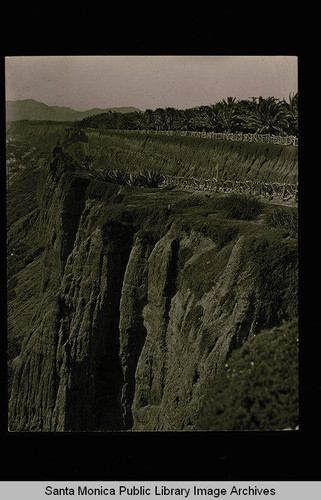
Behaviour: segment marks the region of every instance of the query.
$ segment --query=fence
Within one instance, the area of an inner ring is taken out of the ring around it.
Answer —
[[[110,129],[110,131],[121,132],[129,132],[145,134],[146,136],[151,135],[183,136],[202,138],[210,138],[233,141],[246,142],[269,143],[288,146],[290,145],[298,147],[299,141],[298,137],[294,136],[284,136],[269,134],[236,133],[227,133],[205,132],[190,131],[168,130],[134,130]],[[101,131],[97,132],[91,131],[91,135],[95,135],[100,136],[107,131]]]
[[[163,185],[170,187],[178,187],[206,192],[236,193],[253,195],[266,198],[270,200],[277,198],[284,202],[291,200],[298,203],[298,184],[284,183],[270,183],[259,181],[248,181],[231,180],[215,179],[217,178],[203,180],[192,177],[184,177],[164,175]]]
[[[139,130],[138,132],[146,134],[157,135],[179,136],[183,136],[203,138],[210,138],[226,140],[246,142],[251,142],[268,143],[286,145],[298,146],[298,137],[294,136],[284,136],[269,134],[236,133],[224,133],[208,132],[186,131],[166,130],[168,131],[160,130]]]
[[[218,178],[206,179],[201,179],[193,177],[181,176],[173,176],[157,173],[158,178],[154,187],[159,186],[173,188],[175,187],[208,193],[214,192],[247,194],[267,198],[269,201],[275,198],[285,202],[291,200],[298,203],[298,184],[286,183],[270,183],[261,181],[216,179]],[[146,187],[150,184],[142,184],[135,182],[135,176],[139,179],[139,174],[134,174],[126,171],[122,171],[114,170],[110,171],[110,175],[106,177],[105,172],[102,170],[98,171],[87,172],[89,176],[97,180],[131,185],[141,187]]]

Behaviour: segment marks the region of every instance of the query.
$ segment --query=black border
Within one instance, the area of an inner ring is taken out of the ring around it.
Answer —
[[[8,433],[7,428],[7,415],[6,390],[1,383],[2,396],[1,417],[1,450],[5,461],[1,468],[0,480],[25,480],[60,481],[85,480],[211,480],[246,480],[257,481],[320,480],[318,457],[313,454],[313,450],[318,448],[320,436],[317,405],[321,391],[316,344],[320,323],[315,314],[318,310],[316,294],[312,294],[314,302],[309,295],[311,275],[306,276],[305,259],[311,260],[311,247],[303,249],[303,241],[308,236],[304,220],[311,212],[311,200],[306,191],[306,144],[304,131],[306,94],[303,74],[307,59],[302,51],[284,46],[276,51],[274,55],[297,55],[299,59],[300,131],[299,163],[300,167],[300,198],[299,202],[300,218],[300,378],[300,430],[296,432],[211,432],[109,433]],[[45,30],[44,25],[39,33],[39,42],[19,49],[8,48],[3,55],[119,55],[163,55],[167,54],[194,55],[273,55],[273,51],[268,48],[260,51],[251,39],[252,49],[229,50],[221,46],[209,33],[194,37],[186,43],[187,38],[175,43],[166,39],[167,27],[163,26],[164,44],[150,44],[150,33],[141,33],[142,27],[139,23],[136,33],[126,47],[119,43],[120,31],[115,39],[110,35],[103,43],[78,41],[76,37],[64,52],[56,48],[53,41],[50,49],[41,43],[41,36]],[[6,380],[6,356],[2,356],[1,380]],[[2,354],[6,352],[5,328],[0,342]],[[66,29],[72,18],[65,18],[61,29]],[[253,39],[259,30],[257,25],[252,33]],[[81,13],[84,18],[88,11],[84,7]],[[49,30],[49,34],[58,34],[57,30]],[[2,85],[4,89],[4,74],[2,70]],[[154,42],[157,38],[157,29],[154,33]],[[5,97],[3,90],[2,103]]]

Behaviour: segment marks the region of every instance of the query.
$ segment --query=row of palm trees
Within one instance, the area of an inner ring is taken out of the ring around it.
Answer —
[[[145,130],[180,130],[235,133],[239,132],[284,135],[298,135],[298,93],[292,93],[287,100],[282,100],[272,97],[265,98],[261,97],[252,97],[248,99],[238,100],[233,97],[223,99],[215,104],[182,110],[171,107],[163,108],[158,108],[154,110],[148,109],[144,112],[135,112],[123,114],[114,112],[110,112],[86,118],[78,123],[78,126],[130,130],[134,129]]]

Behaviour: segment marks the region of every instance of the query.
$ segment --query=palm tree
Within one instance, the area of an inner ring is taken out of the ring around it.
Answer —
[[[146,109],[145,114],[144,112],[146,122],[146,126],[148,130],[153,130],[156,128],[155,119],[155,115],[154,111],[150,109]]]
[[[194,115],[194,110],[191,108],[183,110],[179,109],[175,109],[175,129],[182,130],[188,130],[191,128],[192,124],[192,119]]]
[[[273,97],[264,98],[260,96],[247,116],[243,114],[242,119],[246,127],[251,131],[255,133],[271,134],[275,133],[281,135],[283,135],[289,126],[288,117],[283,105],[279,100]]]
[[[217,107],[213,105],[207,106],[203,105],[195,109],[190,121],[194,129],[203,131],[207,132],[216,130],[218,121],[217,114]]]
[[[291,135],[298,135],[298,93],[291,93],[289,96],[289,102],[286,102],[284,99],[282,103],[283,104],[289,125],[287,132]]]
[[[236,98],[232,97],[228,97],[226,100],[222,99],[217,105],[217,119],[218,125],[222,131],[227,132],[237,132],[240,130],[242,122],[240,112],[240,107]]]
[[[165,112],[163,108],[157,108],[154,113],[156,130],[164,130],[165,128],[166,123],[165,118]]]
[[[164,111],[164,119],[167,130],[172,130],[174,124],[178,117],[178,111],[174,108],[170,107],[166,107]]]
[[[131,128],[132,128],[140,130],[145,130],[146,128],[146,124],[147,118],[145,114],[141,112],[132,112],[134,113],[130,113],[132,120]]]

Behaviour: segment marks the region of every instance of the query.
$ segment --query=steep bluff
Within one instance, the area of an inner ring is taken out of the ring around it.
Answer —
[[[298,147],[277,144],[254,143],[205,138],[153,135],[147,136],[137,131],[122,131],[87,128],[83,129],[89,142],[77,142],[69,144],[67,151],[81,162],[84,156],[90,152],[93,158],[93,169],[109,168],[114,169],[122,169],[133,172],[149,169],[153,169],[169,175],[210,179],[219,175],[219,179],[298,183]],[[56,145],[58,136],[63,143],[66,136],[66,123],[50,122],[22,122],[7,123],[8,157],[18,169],[25,161],[15,143],[17,137],[25,146],[26,150],[33,146],[32,156],[46,155]]]
[[[22,295],[17,292],[12,301],[16,311],[11,319],[15,346],[15,352],[10,361],[12,380],[9,407],[9,428],[15,431],[194,430],[199,418],[200,407],[208,386],[231,353],[263,328],[270,328],[296,316],[296,240],[283,231],[267,227],[255,221],[226,221],[207,199],[201,202],[187,194],[148,189],[122,187],[92,180],[77,171],[77,166],[66,154],[57,159],[38,177],[37,202],[38,221],[31,220],[31,227],[37,226],[37,238],[28,243],[30,253],[35,245],[42,249],[24,268],[15,272],[15,291],[20,292],[37,282],[25,304],[35,308],[24,323],[22,308],[17,308]],[[10,245],[28,236],[18,229],[20,218],[12,223]],[[282,273],[272,267],[276,252],[282,265]]]

